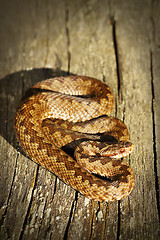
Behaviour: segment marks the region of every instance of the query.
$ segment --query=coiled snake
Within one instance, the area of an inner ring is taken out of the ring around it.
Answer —
[[[45,80],[36,84],[28,91],[22,99],[18,107],[15,118],[15,127],[16,135],[23,149],[30,158],[34,161],[52,172],[65,182],[84,195],[91,199],[101,201],[110,201],[119,200],[127,195],[132,191],[135,180],[133,170],[125,163],[117,159],[127,155],[132,151],[133,145],[129,141],[129,134],[127,128],[123,122],[116,118],[107,116],[112,112],[114,101],[113,94],[107,85],[96,79],[83,76],[68,76],[66,77],[58,77]]]

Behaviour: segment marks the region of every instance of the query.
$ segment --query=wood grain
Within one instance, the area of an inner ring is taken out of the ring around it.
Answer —
[[[79,1],[56,0],[52,1],[30,1],[8,0],[1,3],[0,14],[0,107],[1,114],[0,123],[0,169],[0,239],[110,239],[154,239],[158,239],[160,210],[159,211],[160,157],[160,64],[160,35],[159,31],[160,19],[160,4],[158,0],[127,1],[123,0]],[[129,129],[131,136],[131,140],[135,146],[134,151],[127,160],[134,170],[136,177],[136,185],[130,196],[121,201],[110,204],[105,203],[101,204],[89,200],[62,182],[55,176],[40,167],[27,158],[18,145],[13,128],[13,119],[19,99],[29,87],[39,81],[52,76],[69,74],[67,73],[86,75],[100,79],[108,84],[114,92],[115,98],[115,109],[112,114],[125,122]]]

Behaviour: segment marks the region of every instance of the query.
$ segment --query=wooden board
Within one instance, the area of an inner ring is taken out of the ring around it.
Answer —
[[[0,239],[85,239],[126,239],[133,240],[138,239],[153,240],[158,239],[160,210],[159,211],[160,157],[160,64],[160,36],[159,32],[160,20],[160,2],[156,0],[129,1],[107,0],[100,1],[90,0],[71,1],[63,0],[44,1],[40,0],[34,1],[7,0],[1,4],[0,11],[0,109],[0,147]],[[21,150],[15,136],[13,126],[14,115],[18,103],[25,90],[39,81],[53,76],[75,74],[86,75],[97,78],[107,83],[113,91],[115,98],[115,108],[112,114],[125,122],[129,128],[131,140],[134,144],[134,151],[126,160],[134,170],[136,178],[136,183],[133,191],[126,199],[110,204],[91,201],[75,191],[69,186],[60,181],[56,176],[29,160]]]

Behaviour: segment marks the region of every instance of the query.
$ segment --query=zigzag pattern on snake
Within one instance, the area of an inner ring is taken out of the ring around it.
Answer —
[[[55,174],[66,183],[87,197],[94,200],[101,201],[110,201],[119,200],[128,195],[133,189],[135,179],[133,171],[128,164],[116,158],[121,158],[129,154],[133,148],[133,144],[129,142],[129,135],[128,130],[125,124],[117,118],[108,116],[111,112],[114,104],[114,100],[112,92],[108,86],[99,80],[93,78],[82,76],[68,76],[66,77],[58,77],[45,80],[36,84],[28,91],[22,99],[18,107],[15,118],[15,127],[16,135],[23,149],[31,159]]]

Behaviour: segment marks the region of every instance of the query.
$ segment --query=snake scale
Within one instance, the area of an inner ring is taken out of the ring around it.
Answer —
[[[99,201],[110,201],[119,200],[130,194],[134,186],[135,177],[133,171],[128,164],[117,158],[121,158],[129,154],[133,148],[133,144],[129,142],[129,133],[125,124],[117,118],[109,116],[112,110],[114,103],[114,98],[112,92],[108,86],[99,80],[90,77],[82,76],[67,76],[65,77],[57,77],[45,80],[38,83],[28,90],[22,99],[17,109],[15,117],[15,127],[16,135],[22,148],[31,159],[40,165],[52,172],[67,184],[71,186],[88,198]]]

